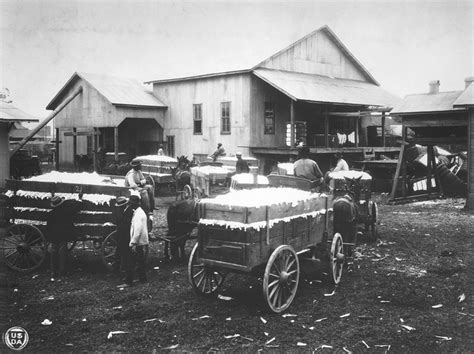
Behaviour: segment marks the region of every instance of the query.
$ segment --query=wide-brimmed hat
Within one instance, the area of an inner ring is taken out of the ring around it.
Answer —
[[[128,201],[129,204],[134,205],[140,205],[140,197],[136,195],[131,195]]]
[[[128,199],[126,197],[122,196],[121,196],[116,199],[116,206],[118,207],[126,205],[128,203]]]
[[[141,162],[138,160],[132,160],[130,164],[132,167],[136,167],[141,166]]]
[[[54,208],[62,204],[65,200],[65,198],[56,195],[51,198],[51,204],[50,204],[52,208]]]

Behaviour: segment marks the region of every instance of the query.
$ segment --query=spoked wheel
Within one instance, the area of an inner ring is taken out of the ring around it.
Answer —
[[[369,204],[368,208],[369,214],[368,220],[365,226],[365,232],[367,237],[369,241],[374,242],[377,240],[378,234],[377,225],[378,211],[378,207],[376,202],[374,202],[370,201]]]
[[[299,261],[296,253],[292,247],[287,245],[282,245],[273,251],[267,263],[263,280],[263,291],[266,303],[270,310],[276,313],[280,313],[288,308],[295,297],[299,281]]]
[[[193,191],[190,185],[185,185],[183,189],[183,193],[182,197],[184,200],[188,200],[193,198]]]
[[[7,266],[13,270],[24,272],[32,271],[41,266],[45,259],[47,251],[47,245],[46,240],[42,232],[36,226],[25,224],[14,224],[7,228],[5,237],[0,240],[0,249],[2,252],[2,256]]]
[[[344,253],[343,241],[342,237],[339,233],[335,233],[333,239],[332,238],[331,248],[329,256],[329,281],[335,285],[339,284],[342,276],[342,272],[345,258]]]
[[[205,265],[198,259],[197,255],[198,243],[196,243],[191,253],[188,263],[188,279],[194,290],[198,295],[205,296],[209,296],[216,295],[217,291],[224,281],[225,277],[225,273],[212,268]]]
[[[116,268],[117,264],[116,265],[117,259],[116,260],[117,244],[118,242],[117,237],[117,233],[118,232],[114,231],[108,235],[104,240],[101,246],[102,260],[107,270],[112,271]]]

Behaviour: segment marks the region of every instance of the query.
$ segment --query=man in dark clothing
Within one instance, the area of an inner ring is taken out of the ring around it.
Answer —
[[[314,160],[310,159],[310,152],[308,147],[304,146],[299,150],[299,154],[300,158],[294,163],[294,175],[298,177],[302,177],[314,181],[321,182],[323,179],[323,175],[318,165]]]
[[[129,248],[130,236],[130,231],[131,221],[133,214],[133,210],[128,203],[128,199],[124,197],[119,197],[116,201],[116,207],[115,214],[116,222],[117,240],[117,244],[116,257],[114,266],[115,270],[119,271],[122,265],[126,271],[127,269],[127,261],[130,262],[130,257],[131,257]],[[128,273],[126,277],[130,276]]]
[[[223,156],[227,155],[226,154],[224,147],[223,148],[222,143],[218,143],[217,148],[210,156],[214,162],[215,161],[216,161],[218,157]]]
[[[47,239],[50,243],[49,248],[51,255],[50,259],[51,275],[53,279],[58,276],[63,276],[65,272],[67,252],[67,242],[76,240],[76,230],[74,224],[75,218],[81,207],[81,200],[66,200],[63,198],[55,195],[51,200],[51,204],[52,210],[48,213],[47,222]]]
[[[239,153],[236,153],[237,160],[236,165],[236,174],[245,173],[249,173],[250,171],[250,169],[246,161],[242,159],[242,154],[238,152]]]

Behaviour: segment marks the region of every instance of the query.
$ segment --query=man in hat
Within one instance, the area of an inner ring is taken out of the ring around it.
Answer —
[[[316,181],[321,182],[323,179],[323,175],[318,165],[315,161],[310,158],[310,152],[308,146],[302,146],[299,151],[299,158],[294,164],[294,175],[298,177],[302,177],[308,179],[312,181]]]
[[[342,153],[338,152],[334,154],[334,156],[337,162],[336,166],[333,170],[333,172],[344,171],[349,171],[349,167],[347,163],[343,158],[343,157]]]
[[[130,239],[129,246],[132,253],[131,262],[127,262],[127,276],[125,282],[128,285],[132,285],[133,281],[133,271],[136,264],[137,270],[139,281],[143,283],[147,283],[146,270],[146,255],[149,243],[147,222],[149,222],[144,211],[140,206],[140,198],[135,195],[131,195],[128,201],[133,212],[130,229]]]
[[[51,204],[52,209],[48,214],[47,219],[46,236],[49,243],[49,250],[51,254],[50,260],[51,274],[52,280],[56,277],[64,275],[66,266],[67,248],[67,242],[76,240],[76,230],[74,224],[75,218],[81,207],[81,199],[77,200],[66,200],[62,197],[56,195],[51,198]]]
[[[115,207],[116,205],[115,213],[116,225],[117,239],[117,243],[116,258],[114,266],[115,270],[120,270],[120,265],[126,266],[127,262],[130,262],[130,258],[131,256],[129,247],[131,222],[133,215],[134,210],[130,206],[126,197],[121,196],[116,199]]]
[[[163,156],[165,155],[164,153],[163,144],[159,144],[159,148],[157,152],[158,157],[159,156]]]
[[[249,173],[250,171],[250,169],[247,162],[246,161],[242,159],[242,154],[239,152],[237,152],[236,155],[237,159],[236,166],[236,174],[245,173]]]
[[[125,186],[132,188],[139,191],[141,197],[144,202],[144,206],[150,209],[146,211],[151,215],[152,213],[155,208],[154,189],[152,185],[146,183],[146,179],[141,170],[142,166],[140,160],[132,160],[131,165],[132,169],[126,174],[125,179]]]
[[[222,145],[222,143],[218,143],[217,145],[217,149],[209,156],[211,157],[213,161],[216,161],[219,156],[224,156],[226,155],[225,150]]]

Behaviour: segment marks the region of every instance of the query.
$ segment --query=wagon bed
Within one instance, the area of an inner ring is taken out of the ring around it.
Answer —
[[[5,212],[6,220],[9,225],[4,236],[0,241],[1,256],[9,267],[18,271],[30,271],[39,267],[44,261],[46,254],[46,239],[44,235],[46,226],[47,216],[51,209],[50,200],[53,195],[58,195],[68,199],[79,199],[79,194],[82,194],[81,211],[76,215],[75,226],[78,236],[76,241],[92,241],[102,249],[103,259],[106,264],[109,258],[113,256],[115,245],[106,242],[108,236],[114,233],[115,229],[114,220],[114,207],[116,198],[120,196],[129,196],[131,192],[128,188],[118,185],[80,183],[53,182],[38,180],[7,180],[5,197],[6,207]],[[110,177],[103,176],[105,180],[111,180]],[[113,242],[112,236],[108,239]]]
[[[332,194],[314,193],[309,191],[311,184],[307,181],[294,177],[283,176],[281,182],[301,188],[275,188],[237,191],[211,199],[201,201],[199,208],[200,218],[198,229],[198,241],[191,254],[188,266],[188,275],[191,284],[198,295],[214,295],[224,280],[226,273],[231,272],[259,275],[263,274],[263,290],[266,303],[272,312],[280,312],[289,307],[296,293],[299,279],[299,256],[305,254],[311,257],[318,256],[328,262],[330,276],[333,282],[337,284],[341,277],[343,259],[344,261],[342,235],[333,235],[332,214]],[[244,200],[251,201],[259,198],[259,194],[276,197],[276,199],[263,204],[249,202],[246,206]],[[328,243],[332,249],[326,254]],[[283,196],[283,200],[278,201],[278,195]]]

